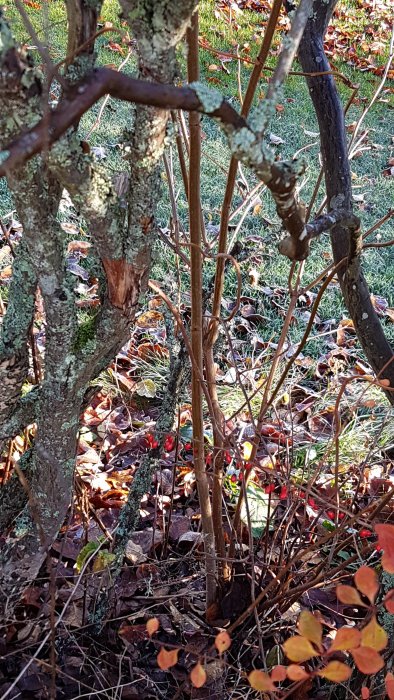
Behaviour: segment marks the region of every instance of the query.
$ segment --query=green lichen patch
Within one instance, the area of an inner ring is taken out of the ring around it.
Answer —
[[[202,105],[205,113],[210,114],[214,112],[219,109],[223,101],[223,97],[220,92],[214,89],[210,88],[204,84],[200,82],[190,82],[190,88],[193,89]]]

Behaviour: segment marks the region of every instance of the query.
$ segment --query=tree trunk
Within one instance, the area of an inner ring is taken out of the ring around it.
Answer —
[[[380,379],[388,380],[389,386],[394,388],[394,357],[393,350],[386,338],[378,317],[373,307],[368,286],[361,268],[361,235],[359,230],[341,223],[331,228],[331,240],[335,264],[347,258],[338,273],[339,280],[344,299],[361,345],[370,364]],[[328,209],[342,208],[352,213],[352,196],[351,177],[348,154],[344,114],[333,76],[327,75],[306,78],[319,124],[321,148],[325,179]],[[324,51],[323,41],[326,29],[337,1],[316,0],[314,4],[314,15],[308,22],[299,49],[299,58],[304,72],[315,72],[330,71],[330,66]],[[394,405],[394,391],[388,391],[387,396]]]

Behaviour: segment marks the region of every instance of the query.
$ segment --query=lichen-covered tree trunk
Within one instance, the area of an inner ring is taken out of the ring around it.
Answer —
[[[66,516],[71,499],[79,419],[87,383],[107,366],[128,338],[130,326],[142,294],[146,289],[151,260],[155,209],[158,199],[159,177],[158,164],[163,150],[168,114],[167,109],[139,106],[130,122],[128,155],[124,172],[112,182],[107,173],[81,145],[77,123],[50,152],[37,156],[10,174],[8,181],[23,228],[23,238],[17,249],[9,302],[0,336],[0,437],[11,437],[34,420],[37,426],[33,449],[21,459],[23,485],[13,476],[12,487],[0,491],[1,526],[10,528],[6,544],[0,554],[0,601],[10,611],[24,588],[37,574]],[[139,68],[141,76],[157,82],[172,82],[175,75],[175,48],[185,31],[196,4],[195,0],[185,2],[137,0],[123,3],[124,13],[139,47]],[[5,20],[0,16],[0,131],[4,145],[22,129],[28,129],[45,114],[46,95],[40,77],[31,60],[15,42]],[[75,279],[67,270],[65,237],[56,217],[62,188],[66,188],[86,220],[93,242],[92,254],[101,266],[100,295],[101,307],[91,321],[88,332],[79,325],[74,287]],[[93,66],[94,56],[91,42],[82,52],[77,50],[95,32],[101,1],[66,0],[70,33],[68,44],[67,66],[62,81],[62,99],[67,96],[68,86],[81,79]],[[28,372],[28,340],[34,312],[36,287],[42,295],[46,327],[44,370],[42,384],[22,399],[21,391]]]

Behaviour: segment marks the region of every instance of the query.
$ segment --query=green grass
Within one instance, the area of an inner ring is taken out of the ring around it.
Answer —
[[[256,300],[258,311],[268,319],[257,331],[262,340],[269,340],[279,332],[283,317],[259,288],[249,286],[248,273],[252,266],[260,270],[260,286],[286,286],[290,262],[277,253],[276,245],[282,232],[271,196],[266,191],[261,197],[262,208],[258,215],[251,213],[245,218],[239,237],[246,246],[246,258],[241,264],[243,292]],[[392,150],[392,110],[385,100],[376,103],[365,119],[371,149],[352,162],[354,194],[364,194],[364,201],[355,205],[365,231],[390,208],[394,193],[394,178],[385,178],[382,174]],[[270,124],[270,131],[284,140],[276,149],[277,157],[290,159],[296,151],[305,147],[306,170],[300,197],[308,202],[319,171],[317,140],[312,134],[318,130],[304,78],[292,75],[285,85],[280,102],[283,110],[276,113]],[[213,0],[203,0],[200,4],[200,36],[216,49],[234,53],[237,48],[252,60],[256,56],[267,19],[266,14],[246,10],[236,16],[236,23],[229,23],[222,13],[216,13]],[[218,225],[230,154],[224,137],[216,124],[204,117],[203,122],[202,200],[205,222]],[[110,99],[99,126],[90,137],[91,146],[104,147],[106,167],[115,173],[125,167],[120,148],[124,132],[132,124],[132,106]],[[63,3],[55,0],[37,9],[26,7],[42,42],[49,47],[52,59],[57,62],[65,57],[66,20]],[[364,256],[364,268],[372,293],[386,297],[390,306],[394,306],[394,294],[391,271],[394,261],[394,249],[368,250]],[[222,71],[219,58],[208,51],[201,50],[202,78],[222,92],[239,109],[237,60],[226,62]],[[363,99],[370,99],[380,81],[379,77],[370,72],[363,73],[338,60],[335,66],[351,80],[360,84],[359,97],[361,102],[349,110],[347,124],[357,121],[363,107]],[[304,281],[309,283],[329,260],[330,248],[328,236],[324,236],[314,244],[306,266]],[[127,53],[127,46],[121,44],[121,36],[115,32],[100,37],[97,42],[99,64],[119,64],[125,56],[108,49],[108,41],[119,43]],[[346,313],[338,288],[332,287],[324,297],[319,312],[320,319],[339,318]],[[158,257],[152,273],[161,281],[175,280],[173,255],[159,244]],[[357,21],[363,31],[368,25],[368,20],[353,1],[348,0],[348,14],[337,19],[337,25],[342,31]],[[30,45],[31,41],[11,0],[5,0],[5,8],[20,39]],[[118,3],[113,0],[104,2],[101,18],[124,30],[118,18]],[[178,170],[175,164],[179,216],[187,228],[187,204]],[[158,221],[161,226],[167,226],[170,211],[164,178],[163,197],[158,206]],[[81,125],[82,136],[88,133],[95,121],[100,107],[98,103],[83,119]],[[0,211],[4,214],[13,207],[3,180],[0,185]],[[235,273],[228,272],[223,296],[230,300],[234,297]],[[305,325],[301,318],[290,330],[290,340],[295,344],[303,332]],[[305,352],[316,355],[326,348],[324,341],[310,341]],[[393,224],[389,221],[377,232],[383,241],[393,238]],[[251,71],[251,66],[241,65],[240,80],[244,94]],[[339,81],[338,86],[343,102],[349,97],[349,89]],[[257,96],[265,92],[269,74],[264,72]],[[206,263],[205,282],[211,278],[214,264]],[[125,70],[132,72],[135,68],[135,56],[131,55]],[[394,339],[394,325],[388,322],[386,329],[390,338]],[[255,176],[245,171],[249,185],[255,185]],[[185,271],[182,275],[183,287],[187,291],[189,280]],[[233,207],[241,202],[241,195],[235,192]],[[184,52],[182,48],[179,53],[180,63],[184,69]],[[250,236],[259,238],[261,243],[247,242]],[[264,218],[273,221],[273,226],[264,227]],[[275,58],[271,56],[267,64],[274,66]],[[280,38],[280,31],[274,43],[277,49]],[[384,63],[384,56],[379,56],[380,63]],[[212,70],[212,65],[218,66],[219,70]],[[322,191],[316,202],[321,202]]]

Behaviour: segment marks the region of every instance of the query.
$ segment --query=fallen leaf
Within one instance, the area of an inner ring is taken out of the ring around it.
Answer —
[[[160,624],[158,618],[151,618],[147,621],[146,625],[146,629],[150,637],[155,633],[158,631]]]
[[[167,650],[163,647],[159,651],[157,658],[157,664],[161,670],[167,670],[177,664],[178,658],[179,648],[175,649]]]
[[[231,644],[231,638],[230,636],[227,632],[223,631],[219,633],[218,633],[215,638],[215,646],[217,650],[218,650],[220,654],[224,653],[226,650],[230,648]]]
[[[203,666],[198,662],[193,668],[190,674],[190,679],[194,687],[201,688],[205,683],[207,679],[207,675]]]

